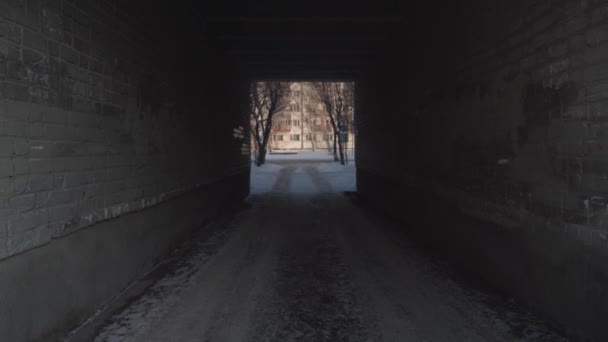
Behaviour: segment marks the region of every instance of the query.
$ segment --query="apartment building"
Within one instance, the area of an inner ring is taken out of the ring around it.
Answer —
[[[287,104],[284,110],[276,114],[273,119],[273,125],[270,136],[269,147],[270,151],[277,150],[305,150],[328,149],[333,148],[333,131],[329,116],[325,110],[323,103],[318,100],[315,90],[311,84],[307,82],[293,82],[290,86],[290,92],[288,95]],[[353,112],[351,108],[349,115],[348,133],[345,137],[349,148],[354,148],[354,136],[352,128],[352,120]]]

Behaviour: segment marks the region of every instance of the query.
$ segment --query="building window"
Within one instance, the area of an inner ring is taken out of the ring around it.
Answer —
[[[301,91],[297,90],[293,92],[293,96],[296,97],[300,97],[300,92]]]
[[[299,127],[300,125],[300,120],[293,120],[292,125],[295,126]]]
[[[309,134],[305,134],[305,140],[308,141],[312,140],[312,134],[308,133]]]
[[[295,135],[291,135],[290,138],[291,141],[300,141],[300,135],[298,134],[293,134]]]
[[[298,111],[298,113],[301,109],[301,107],[299,103],[294,103],[296,104],[291,104],[290,106],[290,110],[293,111]]]
[[[274,140],[277,141],[283,141],[283,135],[274,135]]]
[[[279,120],[275,122],[278,127],[281,128],[285,128],[290,125],[291,121],[289,120]]]

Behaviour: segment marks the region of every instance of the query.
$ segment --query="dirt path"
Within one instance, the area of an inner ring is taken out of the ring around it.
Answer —
[[[97,341],[354,341],[562,341],[530,315],[510,307],[487,295],[464,287],[411,245],[393,224],[358,208],[340,193],[327,193],[333,186],[314,165],[289,166],[280,170],[272,193],[254,195],[249,199],[253,207],[234,218],[225,231],[227,235],[212,256],[191,256],[189,278],[180,280],[170,275],[160,283],[174,284],[156,295],[153,301],[140,299],[114,318],[97,336]],[[296,194],[288,192],[290,181],[298,167],[304,168],[300,175],[308,175],[320,193]]]

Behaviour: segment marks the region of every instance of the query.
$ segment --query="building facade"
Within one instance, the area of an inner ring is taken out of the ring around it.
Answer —
[[[274,115],[268,150],[306,150],[333,149],[333,130],[328,113],[325,110],[325,106],[318,98],[312,84],[307,82],[292,82],[290,86],[290,91],[287,96],[285,109]],[[354,137],[352,126],[353,111],[352,106],[346,116],[348,121],[345,126],[348,132],[342,137],[346,139],[348,149],[354,148]]]

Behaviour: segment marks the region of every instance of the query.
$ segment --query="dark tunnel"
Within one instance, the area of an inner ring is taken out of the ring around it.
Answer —
[[[461,0],[448,3],[392,0],[226,1],[0,0],[0,341],[607,341],[608,309],[608,155],[604,150],[608,113],[608,5],[602,0]],[[302,113],[273,123],[292,127],[269,135],[268,161],[258,167],[251,113],[252,84],[262,81],[290,84],[285,94],[302,97],[284,108]],[[326,146],[315,151],[316,136],[304,111],[331,111],[317,87],[328,82],[352,83],[348,124],[319,118],[319,138]],[[331,139],[345,140],[345,166],[331,150]],[[321,105],[304,105],[305,96],[320,98]],[[315,155],[314,160],[293,160],[296,156]],[[296,146],[298,151],[283,151],[284,146]]]

